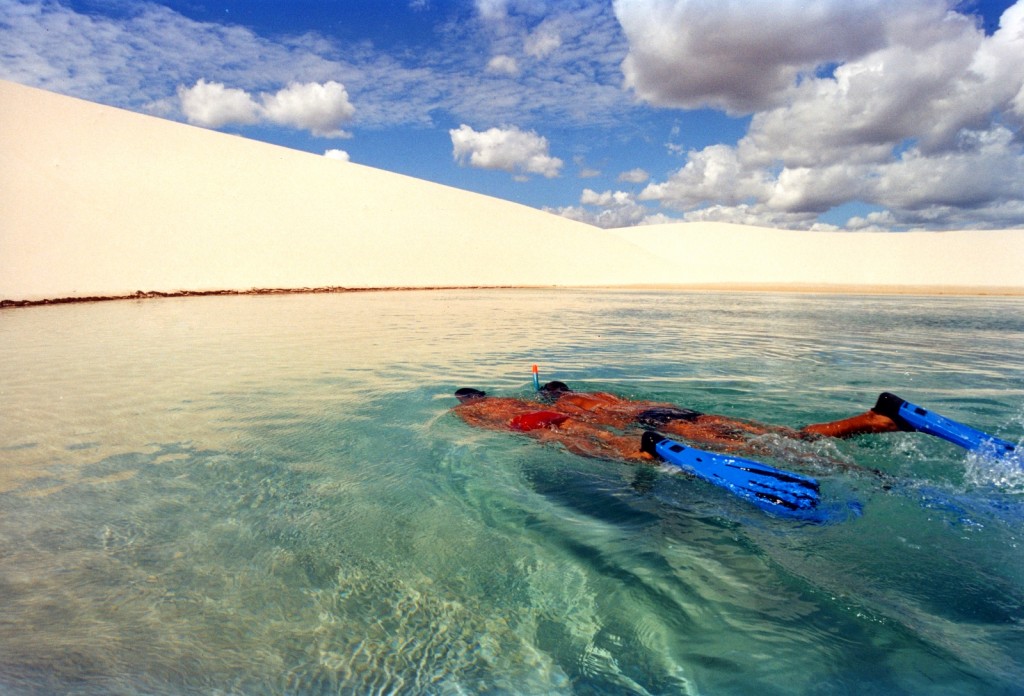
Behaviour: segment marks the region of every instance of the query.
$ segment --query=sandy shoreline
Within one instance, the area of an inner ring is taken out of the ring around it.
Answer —
[[[794,294],[944,296],[1012,297],[1024,295],[1024,289],[1016,287],[975,288],[956,286],[888,286],[765,284],[719,284],[715,285],[630,285],[608,286],[575,286],[571,288],[532,286],[363,287],[283,288],[256,288],[244,290],[189,290],[168,292],[156,291],[140,291],[125,295],[84,296],[48,298],[33,300],[0,300],[0,310],[17,308],[84,303],[193,297],[334,294],[380,292],[443,291],[546,290],[655,291],[701,293],[761,293]]]
[[[607,231],[524,206],[388,172],[120,110],[0,81],[0,296],[0,307],[114,299],[221,294],[270,294],[398,289],[548,287],[652,288],[695,291],[800,292],[896,294],[1024,295],[1024,230],[892,233],[799,232],[716,223],[683,223]]]
[[[399,287],[359,288],[337,287],[303,288],[256,288],[244,290],[192,290],[168,292],[154,291],[140,291],[126,295],[93,296],[50,298],[35,300],[0,300],[0,309],[10,308],[97,302],[196,297],[225,296],[256,296],[294,294],[332,294],[380,292],[436,291],[447,290],[479,290],[514,289],[498,287],[484,287],[452,286],[450,287]]]

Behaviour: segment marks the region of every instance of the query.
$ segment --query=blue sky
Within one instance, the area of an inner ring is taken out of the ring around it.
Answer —
[[[798,229],[900,230],[1024,227],[1024,1],[874,0],[551,0],[170,0],[0,0],[0,77],[86,99],[427,179],[522,203],[606,227],[675,221],[715,220]]]

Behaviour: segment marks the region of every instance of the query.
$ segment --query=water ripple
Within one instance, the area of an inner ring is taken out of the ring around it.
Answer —
[[[635,694],[1012,693],[1024,678],[1024,564],[1020,535],[1024,486],[1019,461],[965,454],[950,444],[910,432],[839,442],[805,442],[769,435],[757,443],[768,461],[817,475],[831,504],[862,506],[831,525],[798,524],[769,516],[716,487],[659,469],[588,460],[505,433],[473,430],[448,413],[455,387],[477,386],[502,395],[530,395],[530,364],[540,363],[542,378],[792,427],[853,414],[870,407],[886,389],[1000,436],[1020,441],[1024,416],[1024,302],[1014,298],[889,298],[536,290],[182,299],[42,308],[4,313],[0,325],[0,456],[0,691],[21,694],[182,693]]]

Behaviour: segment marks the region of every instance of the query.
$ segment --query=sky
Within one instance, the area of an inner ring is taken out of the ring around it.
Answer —
[[[451,0],[0,0],[0,78],[122,108],[416,177],[525,204],[606,228],[681,221],[719,221],[793,229],[894,231],[1024,227],[1024,0]]]

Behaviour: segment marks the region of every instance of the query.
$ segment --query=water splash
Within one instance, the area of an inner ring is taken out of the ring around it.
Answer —
[[[1024,444],[1017,442],[1015,451],[1007,455],[983,449],[976,452],[967,453],[964,463],[964,480],[969,487],[983,489],[990,488],[1009,494],[1024,494]]]

